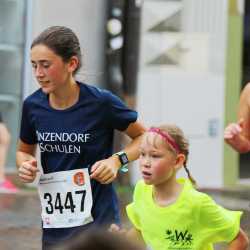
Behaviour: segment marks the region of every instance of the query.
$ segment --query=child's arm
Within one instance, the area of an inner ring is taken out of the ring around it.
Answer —
[[[238,234],[235,239],[231,242],[230,243],[228,247],[228,250],[247,250],[249,245],[249,240],[245,232],[241,229],[240,230]]]
[[[146,245],[143,239],[142,235],[140,231],[133,227],[127,231],[127,237],[133,241],[138,243],[140,245],[144,247],[146,247]]]
[[[133,227],[127,230],[123,229],[122,229],[117,225],[116,224],[112,224],[109,229],[109,232],[115,233],[122,234],[126,235],[127,238],[133,242],[137,243],[140,246],[144,248],[142,249],[146,248],[146,245],[144,241],[140,231]]]

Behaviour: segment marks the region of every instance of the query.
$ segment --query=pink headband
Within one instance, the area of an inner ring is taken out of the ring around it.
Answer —
[[[169,133],[166,132],[161,130],[158,128],[151,127],[151,128],[147,131],[156,133],[160,135],[164,138],[166,142],[172,146],[177,153],[180,153],[181,152],[179,147],[177,143],[175,141],[169,134]]]

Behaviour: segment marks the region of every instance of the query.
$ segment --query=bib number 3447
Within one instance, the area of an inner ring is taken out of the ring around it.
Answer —
[[[49,193],[44,193],[44,200],[48,201],[47,202],[47,206],[45,207],[47,214],[53,214],[54,211],[57,210],[61,213],[59,214],[63,214],[64,209],[69,209],[73,214],[76,210],[77,209],[82,212],[84,211],[84,203],[86,194],[86,190],[79,190],[74,192],[75,195],[79,195],[81,197],[81,201],[79,205],[78,203],[79,208],[75,203],[73,197],[72,192],[67,192],[66,195],[65,199],[63,201],[61,193],[57,192],[55,195],[55,199],[53,201],[53,198],[51,194]]]
[[[39,181],[39,192],[42,208],[42,212],[41,214],[44,228],[59,228],[72,227],[84,225],[89,223],[93,221],[91,213],[93,201],[89,174],[87,168],[85,169],[78,169],[66,171],[62,171],[48,174],[42,175]]]

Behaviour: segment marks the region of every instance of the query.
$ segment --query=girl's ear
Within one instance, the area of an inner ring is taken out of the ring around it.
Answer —
[[[79,62],[79,58],[78,60],[77,56],[72,56],[69,61],[68,64],[68,69],[70,73],[72,73],[77,69]]]
[[[186,156],[183,154],[181,153],[177,155],[175,169],[177,170],[181,168],[184,164],[186,159]]]

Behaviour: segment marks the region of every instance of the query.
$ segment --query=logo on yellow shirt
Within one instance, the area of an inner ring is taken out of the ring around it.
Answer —
[[[187,231],[189,230],[182,231],[174,229],[176,230],[173,230],[167,229],[165,233],[166,233],[166,239],[171,242],[170,243],[171,249],[180,249],[180,247],[186,247],[182,249],[189,250],[187,249],[192,249],[193,239],[193,238],[192,234]]]

